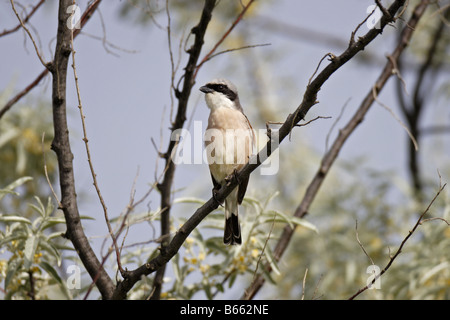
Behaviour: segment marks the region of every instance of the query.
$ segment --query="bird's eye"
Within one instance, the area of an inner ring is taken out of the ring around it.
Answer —
[[[218,91],[223,91],[225,88],[225,86],[220,84],[220,85],[217,86]]]

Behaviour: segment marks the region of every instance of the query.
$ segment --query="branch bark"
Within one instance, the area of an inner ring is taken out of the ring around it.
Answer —
[[[339,134],[329,151],[325,155],[322,160],[320,167],[307,189],[302,201],[295,211],[294,216],[299,217],[304,217],[307,213],[321,186],[344,144],[357,127],[364,119],[368,111],[375,101],[376,97],[393,73],[394,66],[393,61],[396,61],[407,46],[412,36],[415,27],[428,6],[429,0],[423,0],[415,9],[412,16],[403,31],[402,36],[396,48],[388,60],[384,69],[377,80],[374,86],[368,93],[355,114],[344,128],[340,130]],[[292,238],[295,228],[291,228],[290,226],[286,226],[283,231],[277,244],[274,251],[274,256],[277,262],[280,260]],[[242,299],[252,299],[258,292],[264,284],[265,280],[264,276],[260,274],[245,292]],[[392,5],[389,11],[392,17],[394,16],[396,11],[393,11]],[[271,268],[268,263],[265,267],[267,272],[271,272]]]
[[[400,108],[412,134],[419,143],[423,133],[420,129],[420,121],[424,113],[427,101],[430,101],[429,95],[434,93],[424,87],[424,81],[428,73],[428,79],[434,79],[439,78],[435,75],[429,75],[430,70],[439,70],[440,66],[436,66],[435,59],[437,49],[440,41],[444,35],[445,23],[445,19],[450,19],[450,8],[447,8],[443,14],[443,18],[434,32],[431,37],[430,45],[427,51],[423,62],[417,70],[416,78],[412,98],[407,103],[403,88],[403,84],[400,78],[397,84],[397,97],[399,102]],[[422,201],[422,195],[423,183],[421,177],[421,173],[419,161],[419,153],[417,152],[413,143],[409,140],[408,145],[408,158],[410,176],[415,190],[415,194],[418,200]],[[401,73],[402,64],[400,59],[398,64]]]
[[[110,298],[114,289],[113,283],[97,258],[83,230],[77,205],[77,197],[75,185],[73,162],[73,156],[70,145],[66,111],[66,89],[67,71],[69,58],[72,51],[71,44],[72,31],[67,26],[67,22],[70,16],[67,12],[67,8],[72,4],[72,0],[59,0],[57,40],[54,59],[49,68],[53,77],[52,86],[52,105],[55,137],[52,144],[52,149],[56,153],[58,161],[61,192],[61,203],[65,218],[67,227],[66,236],[73,244],[83,264],[90,275],[95,282],[103,298],[106,299]]]
[[[186,115],[187,107],[190,95],[195,82],[195,71],[204,42],[205,33],[212,16],[212,12],[216,4],[216,0],[206,0],[199,23],[190,32],[195,35],[194,45],[186,52],[189,54],[189,59],[185,68],[183,87],[181,91],[175,88],[175,95],[178,100],[177,113],[171,129],[171,136],[175,132],[183,127],[186,120]],[[169,242],[170,226],[170,218],[172,199],[172,188],[176,166],[172,160],[172,154],[178,142],[171,138],[167,151],[163,155],[165,162],[165,170],[162,182],[158,183],[157,187],[161,195],[160,209],[161,207],[161,236],[163,240],[161,243],[161,252],[164,252]],[[161,264],[155,276],[152,295],[151,299],[159,299],[161,292],[163,279],[165,272],[165,264]]]

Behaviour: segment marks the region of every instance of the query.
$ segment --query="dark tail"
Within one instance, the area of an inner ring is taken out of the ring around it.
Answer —
[[[240,226],[239,221],[238,215],[233,213],[228,217],[226,217],[225,221],[224,236],[223,240],[225,245],[239,245],[242,243]]]

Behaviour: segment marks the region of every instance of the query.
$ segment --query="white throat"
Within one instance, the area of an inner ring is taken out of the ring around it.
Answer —
[[[211,93],[209,93],[205,95],[205,99],[208,107],[213,111],[218,110],[216,109],[224,107],[227,108],[236,109],[235,105],[236,104],[227,97],[221,93],[215,92]]]

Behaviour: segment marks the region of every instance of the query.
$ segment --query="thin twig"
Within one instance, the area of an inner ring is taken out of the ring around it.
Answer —
[[[22,20],[24,25],[26,23],[30,20],[30,19],[45,1],[46,0],[40,0],[40,2],[34,6],[28,15]],[[4,30],[4,31],[0,33],[0,37],[10,34],[18,30],[22,25],[22,23],[20,23],[15,27],[13,28],[8,30]]]
[[[332,53],[328,53],[324,55],[319,62],[315,70],[309,79],[308,84],[309,85],[311,84],[312,80],[316,74],[318,70],[319,69],[321,64],[325,58],[329,57],[330,61],[331,60],[335,58],[335,55]]]
[[[435,220],[440,220],[446,223],[446,224],[450,226],[450,222],[443,218],[439,217],[432,217],[434,218],[424,219],[419,223],[422,224],[425,222],[427,222]]]
[[[317,117],[306,122],[301,124],[297,124],[293,127],[301,127],[306,126],[315,121],[321,119],[331,119],[331,117],[327,116],[317,116]],[[266,128],[268,124],[284,125],[284,122],[278,122],[268,121],[266,124]]]
[[[264,44],[248,45],[236,48],[229,49],[218,52],[214,54],[209,57],[204,61],[205,63],[210,60],[214,58],[219,55],[231,52],[238,51],[246,49],[260,47],[269,46],[272,44],[268,43],[266,43]]]
[[[46,62],[45,61],[41,54],[37,45],[31,33],[22,20],[15,7],[14,0],[10,0],[11,5],[14,12],[22,27],[28,35],[33,44],[37,55],[40,61],[44,67],[48,69],[49,68],[49,64]]]
[[[78,107],[82,124],[83,138],[87,155],[87,158],[94,186],[103,210],[106,223],[115,248],[118,267],[121,272],[123,272],[120,260],[120,253],[117,245],[117,241],[115,237],[109,220],[107,207],[101,192],[97,179],[97,175],[95,172],[93,164],[89,145],[89,141],[87,135],[87,129],[83,109],[79,84],[79,80],[76,67],[76,59],[75,61],[76,51],[74,45],[74,33],[72,29],[71,35],[72,57],[72,65],[74,76],[77,96],[78,102]],[[73,0],[73,4],[75,4],[75,0]]]
[[[306,280],[307,275],[308,271],[308,268],[306,268],[305,273],[303,278],[302,287],[302,293],[301,300],[304,300],[305,296]]]
[[[55,199],[56,203],[57,202],[59,210],[60,209],[64,208],[63,207],[53,187],[49,178],[48,173],[46,161],[44,145],[45,136],[45,132],[43,132],[42,139],[42,149],[44,165],[44,171],[47,182]]]
[[[222,44],[239,22],[240,22],[247,11],[254,2],[256,0],[250,0],[245,7],[244,6],[241,12],[229,28],[210,51],[202,60],[196,67],[196,69],[194,75],[194,79],[195,79],[199,70],[202,66],[203,64],[207,62],[216,51],[218,47]]]
[[[353,295],[348,300],[352,300],[365,291],[379,279],[391,266],[395,260],[400,254],[404,246],[408,240],[416,230],[421,223],[423,218],[429,211],[429,210],[435,201],[439,196],[446,186],[446,184],[442,185],[440,180],[439,189],[436,194],[427,207],[420,216],[417,221],[413,228],[409,231],[407,236],[403,240],[394,255],[390,257],[390,260],[380,273],[374,277],[370,284],[368,284]]]
[[[338,116],[330,128],[325,140],[325,147],[326,153],[328,150],[329,140],[330,136],[333,131],[335,127],[342,117],[349,102],[350,102],[351,98],[349,98],[345,103],[341,109],[341,110]]]
[[[271,236],[275,223],[277,215],[277,214],[276,210],[274,216],[269,233],[265,240],[265,242],[258,259],[255,270],[253,276],[253,281],[256,279],[258,268],[267,246],[269,240]]]
[[[367,256],[370,261],[372,265],[375,265],[373,260],[372,259],[366,251],[359,238],[358,229],[358,222],[356,219],[355,228],[356,238],[359,245],[363,251],[366,256]]]
[[[394,112],[391,108],[379,100],[377,94],[377,89],[375,85],[372,89],[373,97],[376,102],[381,106],[386,109],[401,126],[407,133],[411,140],[414,145],[416,151],[418,151],[419,147],[416,139],[409,129]]]

